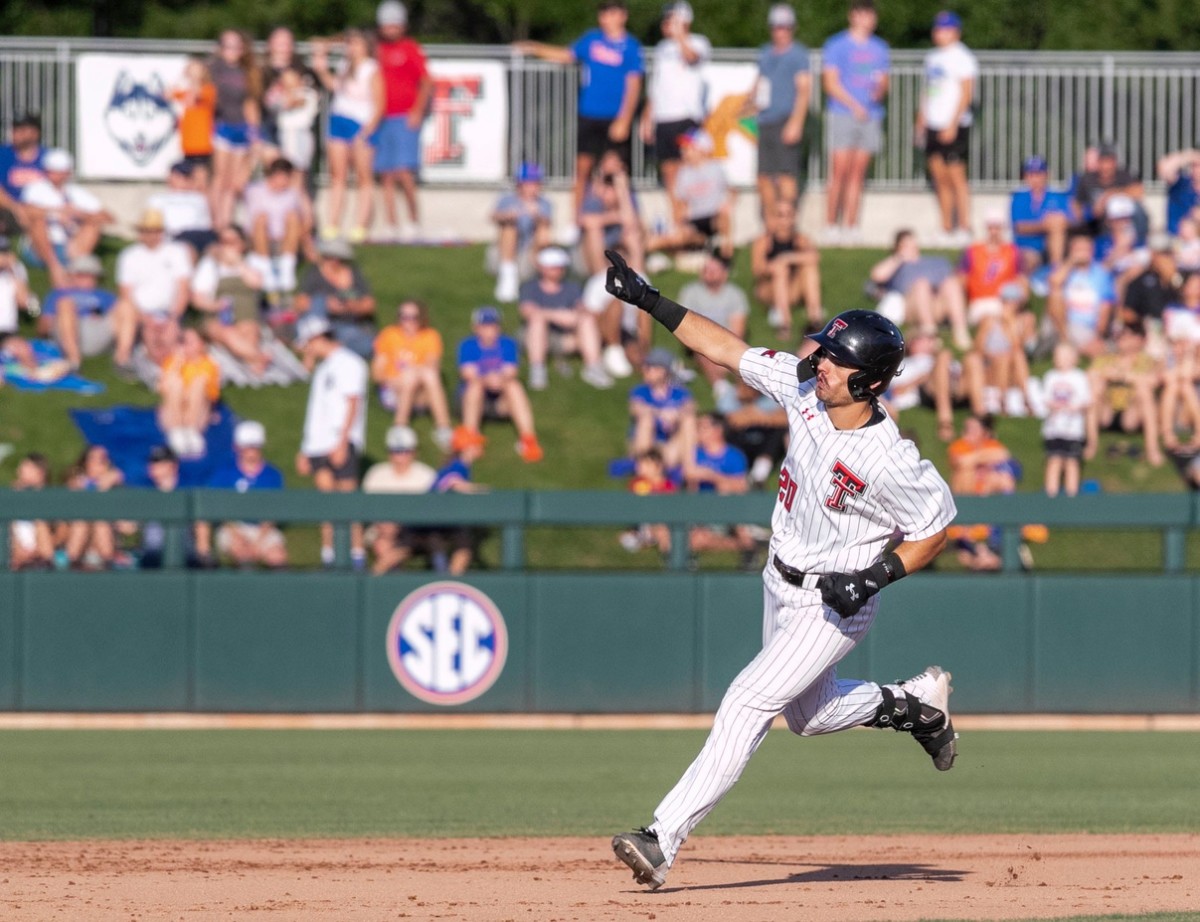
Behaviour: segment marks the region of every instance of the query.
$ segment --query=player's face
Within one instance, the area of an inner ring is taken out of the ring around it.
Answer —
[[[857,369],[836,363],[828,354],[822,353],[817,365],[817,382],[815,394],[828,407],[846,406],[855,402],[850,396],[848,382],[849,378]]]

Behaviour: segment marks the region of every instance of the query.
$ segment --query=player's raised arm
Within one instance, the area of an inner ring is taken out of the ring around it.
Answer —
[[[748,348],[747,343],[722,326],[663,296],[638,273],[630,267],[619,253],[606,249],[605,254],[611,264],[607,273],[606,288],[610,294],[645,311],[674,334],[679,341],[690,350],[738,374],[742,357]]]

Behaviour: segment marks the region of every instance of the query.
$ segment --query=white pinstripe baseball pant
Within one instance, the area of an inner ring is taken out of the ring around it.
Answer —
[[[873,717],[883,698],[877,683],[836,679],[836,664],[860,643],[873,622],[879,601],[877,595],[856,615],[845,620],[824,605],[817,591],[790,586],[769,566],[765,575],[763,649],[734,679],[715,714],[712,730],[702,750],[679,781],[656,808],[652,827],[669,866],[691,831],[731,789],[767,733],[774,718],[782,712],[792,732],[805,736],[829,733],[862,725]]]

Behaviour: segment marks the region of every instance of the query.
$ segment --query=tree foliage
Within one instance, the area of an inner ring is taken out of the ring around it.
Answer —
[[[918,48],[928,46],[930,22],[939,8],[957,8],[965,22],[965,40],[974,49],[1046,50],[1191,50],[1200,24],[1200,5],[1190,0],[1062,0],[1057,4],[1015,3],[1010,0],[958,0],[879,0],[880,34],[896,48]],[[377,0],[200,0],[8,0],[0,6],[0,29],[11,35],[96,35],[173,38],[212,38],[224,27],[244,28],[262,38],[273,25],[288,24],[301,36],[332,34],[347,26],[371,24]],[[503,44],[524,37],[565,44],[596,21],[593,0],[411,0],[408,4],[413,31],[426,42]],[[696,16],[695,27],[720,47],[752,47],[766,40],[766,13],[772,0],[691,0]],[[846,24],[846,0],[796,1],[800,39],[814,48]],[[645,42],[658,41],[659,0],[630,0],[630,30]]]

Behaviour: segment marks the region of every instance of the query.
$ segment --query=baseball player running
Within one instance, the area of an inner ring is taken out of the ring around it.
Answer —
[[[780,475],[768,564],[765,568],[763,650],[734,678],[715,716],[708,740],[684,775],[656,808],[651,826],[613,837],[615,855],[633,870],[635,880],[653,889],[660,887],[688,835],[734,785],[778,714],[783,714],[790,730],[805,737],[864,725],[912,733],[941,772],[953,767],[957,739],[949,715],[950,674],[935,665],[907,681],[889,685],[836,677],[836,664],[863,639],[877,614],[879,590],[930,563],[946,544],[946,528],[957,512],[947,485],[875,401],[898,371],[904,355],[904,338],[891,322],[873,311],[851,310],[838,315],[820,332],[809,336],[800,356],[749,346],[727,330],[661,295],[614,253],[608,251],[607,291],[649,313],[691,350],[732,371],[787,409],[791,444]]]

